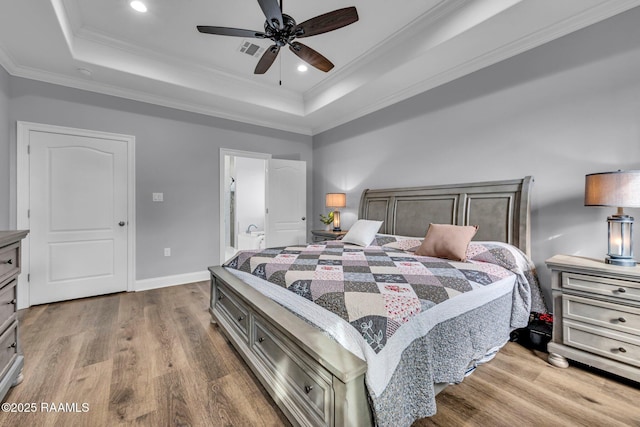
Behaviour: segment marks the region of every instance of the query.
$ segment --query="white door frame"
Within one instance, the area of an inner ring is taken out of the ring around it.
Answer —
[[[122,141],[127,145],[128,193],[128,224],[127,228],[128,252],[127,291],[135,291],[135,238],[136,234],[135,199],[135,136],[58,126],[19,121],[17,121],[17,209],[16,216],[18,229],[30,229],[29,208],[30,192],[29,179],[30,175],[29,148],[29,135],[31,131],[58,133],[94,138],[102,138]],[[30,270],[30,235],[27,235],[22,244],[22,272],[18,278],[18,294],[17,309],[30,307],[29,285],[26,277]]]
[[[219,243],[219,251],[220,265],[226,261],[225,256],[226,245],[225,244],[225,234],[226,232],[224,219],[225,215],[225,164],[224,160],[225,156],[235,156],[240,157],[262,159],[267,162],[265,169],[265,202],[268,202],[268,175],[267,171],[268,167],[268,163],[272,156],[271,154],[265,153],[251,152],[224,148],[220,148],[219,167],[219,221],[220,228]],[[265,219],[265,234],[268,233],[267,226],[267,222]]]

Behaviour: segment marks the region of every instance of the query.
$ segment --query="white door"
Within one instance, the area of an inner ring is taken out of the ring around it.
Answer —
[[[268,225],[265,242],[267,247],[277,247],[291,245],[302,244],[306,242],[306,162],[302,161],[270,159],[268,170],[268,201],[267,206],[268,210],[267,217]]]
[[[89,136],[83,133],[30,130],[29,135],[29,209],[30,213],[29,274],[29,304],[38,304],[128,290],[128,141],[116,138]]]

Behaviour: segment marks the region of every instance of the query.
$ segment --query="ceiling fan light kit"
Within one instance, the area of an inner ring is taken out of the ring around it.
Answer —
[[[358,21],[358,15],[355,7],[349,7],[332,11],[312,18],[299,24],[290,16],[282,13],[282,4],[275,0],[257,0],[266,18],[264,25],[264,32],[242,29],[214,26],[196,26],[199,32],[206,34],[269,39],[275,43],[265,51],[254,70],[254,74],[263,74],[272,66],[282,46],[288,45],[290,50],[301,59],[319,70],[327,72],[333,68],[334,64],[321,54],[306,45],[294,40],[300,38],[321,34],[338,29]]]

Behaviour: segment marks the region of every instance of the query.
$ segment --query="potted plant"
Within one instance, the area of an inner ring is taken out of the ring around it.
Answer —
[[[334,220],[334,212],[332,211],[327,214],[328,215],[320,214],[320,219],[323,224],[325,224],[325,230],[329,231],[330,230],[332,229],[332,225]]]

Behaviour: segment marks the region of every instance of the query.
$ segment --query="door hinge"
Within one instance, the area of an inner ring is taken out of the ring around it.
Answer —
[[[267,214],[269,213],[269,209],[267,207],[265,210],[266,215]]]
[[[30,282],[30,274],[31,273],[27,274],[27,282]]]
[[[30,218],[30,209],[28,209],[27,213],[27,217]]]
[[[27,148],[27,154],[30,154],[30,145],[28,145]]]

